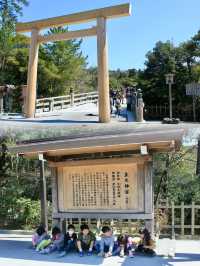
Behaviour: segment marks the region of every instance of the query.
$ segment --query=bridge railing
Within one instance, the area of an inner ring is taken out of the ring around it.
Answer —
[[[72,93],[68,95],[64,96],[53,97],[47,98],[41,98],[36,100],[36,113],[50,112],[57,111],[69,108],[73,106],[77,106],[88,103],[97,103],[98,101],[98,92],[91,92],[87,93],[82,93],[76,94]]]

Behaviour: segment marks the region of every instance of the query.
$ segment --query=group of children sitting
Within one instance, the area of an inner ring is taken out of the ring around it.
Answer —
[[[59,251],[59,257],[62,257],[68,254],[69,252],[78,251],[81,258],[86,253],[88,257],[97,252],[98,256],[109,257],[114,255],[118,255],[122,257],[127,254],[130,257],[134,257],[134,254],[144,254],[152,256],[155,255],[154,248],[154,242],[151,238],[150,234],[147,229],[139,230],[139,237],[133,237],[126,233],[122,235],[120,235],[116,238],[113,234],[112,229],[108,226],[102,226],[102,232],[100,237],[96,237],[94,233],[90,230],[88,224],[82,224],[80,228],[80,232],[76,235],[75,228],[72,224],[69,225],[66,233],[64,235],[58,227],[54,227],[52,230],[52,236],[50,237],[43,226],[39,226],[36,231],[32,238],[32,243],[34,248],[41,254],[49,254],[55,251]]]

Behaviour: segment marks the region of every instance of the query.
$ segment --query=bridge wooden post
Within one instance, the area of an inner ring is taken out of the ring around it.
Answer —
[[[3,97],[3,93],[0,92],[0,113],[3,113],[4,111],[4,104]]]
[[[35,114],[36,94],[37,78],[38,58],[39,46],[38,39],[38,35],[39,31],[36,29],[32,29],[31,40],[31,42],[29,54],[28,75],[27,84],[27,92],[26,94],[27,98],[25,110],[25,116],[28,118],[33,118]]]
[[[98,17],[100,18],[97,18],[97,42],[98,62],[98,82],[99,102],[99,121],[103,123],[107,123],[110,122],[110,109],[109,88],[109,73],[108,68],[107,47],[106,26],[106,18],[102,17]]]

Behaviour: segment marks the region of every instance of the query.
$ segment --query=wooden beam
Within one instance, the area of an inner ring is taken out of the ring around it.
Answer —
[[[53,143],[47,143],[48,147],[45,147],[40,143],[37,144],[37,148],[34,143],[28,147],[24,145],[17,147],[10,147],[9,150],[12,153],[17,153],[21,155],[32,158],[38,155],[38,153],[43,153],[48,156],[59,156],[70,155],[87,153],[104,152],[119,151],[138,150],[138,154],[140,151],[140,146],[143,145],[147,145],[148,149],[151,154],[152,150],[154,152],[171,151],[175,149],[175,141],[160,141],[158,142],[152,142],[138,143],[116,144],[111,145],[107,144],[107,145],[92,146],[86,147],[88,146],[76,147],[72,148],[72,147],[61,148],[61,146],[56,145],[58,146],[51,144]],[[62,143],[62,146],[66,144]]]
[[[134,150],[132,151],[138,150],[139,153],[141,144],[139,143],[135,143],[133,144],[124,144],[112,145],[102,146],[86,147],[74,148],[70,149],[56,150],[48,151],[46,154],[49,156],[60,156],[73,154],[92,153],[96,152],[96,153],[100,152],[125,151]],[[158,152],[167,150],[166,151],[174,149],[175,145],[174,141],[162,141],[164,142],[152,143],[146,143],[147,146],[151,153],[152,149],[153,150]]]
[[[56,162],[49,162],[49,166],[52,167],[73,167],[77,166],[78,167],[83,166],[98,165],[119,164],[123,161],[124,164],[131,164],[140,162],[141,163],[145,161],[151,161],[153,157],[149,156],[140,156],[136,155],[129,158],[117,158],[103,159],[85,160],[74,161]]]
[[[37,76],[38,60],[39,44],[37,40],[39,31],[37,29],[33,29],[32,32],[31,39],[31,43],[29,53],[28,75],[27,84],[26,98],[25,115],[28,118],[33,118],[35,114],[36,96]]]
[[[106,123],[110,122],[110,107],[109,86],[109,75],[108,64],[107,47],[106,26],[106,19],[103,17],[99,18],[97,18],[97,44],[98,64],[98,83],[99,103],[99,121],[102,123]]]
[[[97,219],[95,218],[116,219],[153,219],[154,214],[150,213],[149,214],[134,212],[134,210],[126,211],[127,212],[122,212],[122,210],[113,212],[110,212],[110,209],[107,213],[106,211],[102,212],[102,210],[96,210],[92,213],[88,211],[83,209],[83,211],[82,212],[72,211],[74,212],[70,211],[62,213],[60,212],[56,214],[53,214],[53,219],[70,218],[92,218]]]
[[[112,18],[125,16],[129,16],[131,13],[131,6],[128,2],[127,4],[112,6],[104,8],[87,11],[57,17],[45,19],[29,22],[21,23],[17,23],[16,28],[16,32],[28,32],[32,31],[33,28],[38,29],[43,29],[47,28],[67,25],[85,23],[94,20],[99,17]]]
[[[38,38],[38,42],[41,43],[51,42],[58,41],[68,40],[78,38],[93,36],[96,36],[97,34],[97,28],[95,27],[91,27],[93,28],[88,29],[73,31],[66,32],[64,33],[60,33],[49,35],[43,36],[39,35]]]

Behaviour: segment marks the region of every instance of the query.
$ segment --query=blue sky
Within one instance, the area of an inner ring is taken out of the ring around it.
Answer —
[[[156,42],[160,40],[162,41],[171,40],[177,45],[179,43],[189,39],[200,29],[200,0],[132,0],[132,16],[108,20],[108,34],[109,68],[114,69],[143,68],[145,60],[146,53],[153,48]],[[24,9],[24,15],[18,20],[23,21],[28,21],[55,16],[58,16],[91,9],[120,4],[128,2],[127,0],[46,0],[30,0],[29,6]],[[96,50],[96,37],[84,39],[82,46],[83,53],[88,56],[88,66],[95,66],[97,61]],[[71,26],[69,29],[83,28],[89,25],[94,25],[94,23],[77,26]]]

